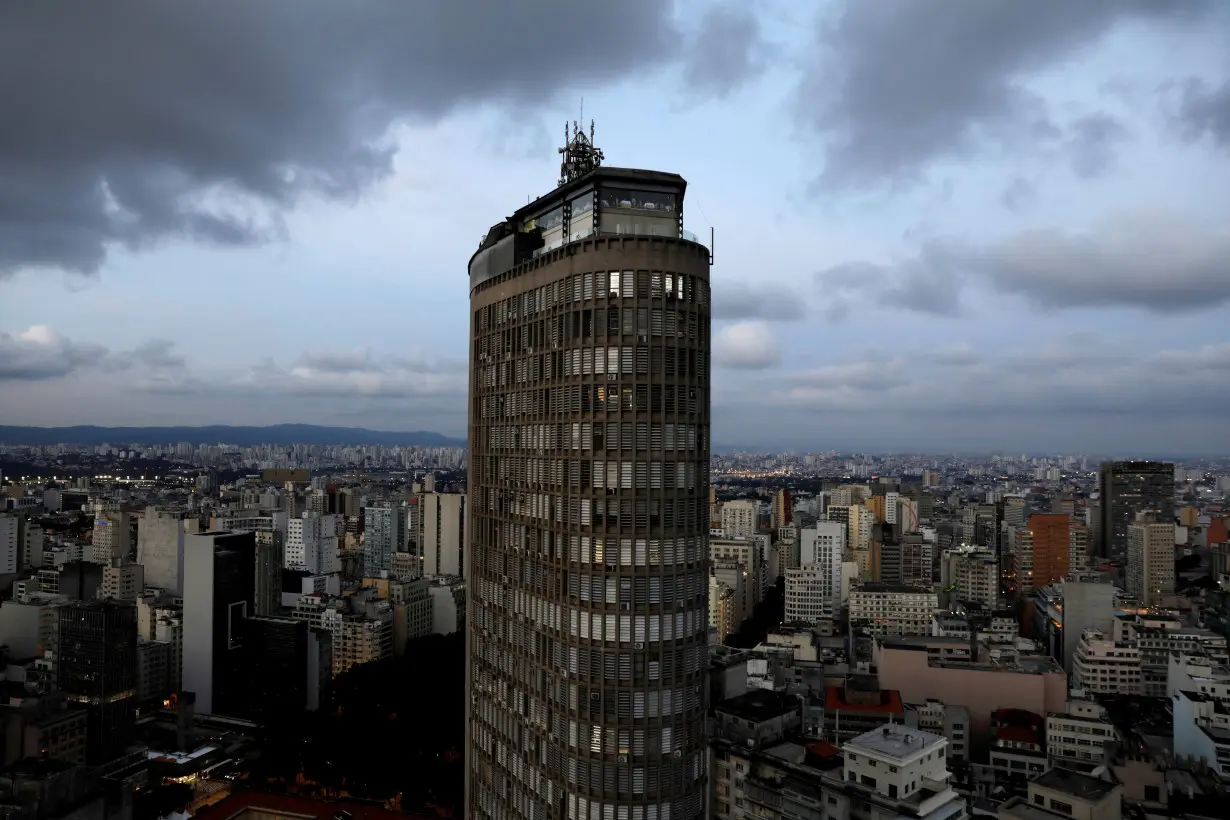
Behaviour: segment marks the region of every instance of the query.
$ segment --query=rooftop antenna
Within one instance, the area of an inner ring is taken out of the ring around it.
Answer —
[[[565,124],[565,145],[558,150],[562,157],[559,185],[563,185],[589,173],[600,166],[604,157],[603,152],[594,145],[595,125],[592,118],[588,137],[582,129],[579,121],[573,121],[569,131],[569,123]]]

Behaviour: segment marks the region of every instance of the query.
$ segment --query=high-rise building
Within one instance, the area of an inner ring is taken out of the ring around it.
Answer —
[[[404,550],[407,541],[407,507],[401,503],[389,502],[382,502],[365,508],[364,521],[364,571],[367,576],[378,577],[382,571],[390,570],[392,554]]]
[[[137,672],[137,619],[135,605],[108,601],[91,601],[68,604],[58,609],[58,643],[57,672],[59,689],[72,701],[82,704],[87,712],[87,762],[97,766],[123,754],[133,736],[136,720]]]
[[[681,231],[685,181],[676,174],[603,167],[590,139],[574,128],[558,186],[489,230],[469,265],[472,316],[469,420],[468,655],[467,818],[601,817],[688,820],[702,816],[706,773],[709,401],[710,251]]]
[[[19,518],[11,515],[0,515],[0,574],[9,574],[16,573],[21,567],[21,547],[18,536],[19,528]]]
[[[146,508],[144,515],[137,522],[137,562],[144,568],[144,583],[177,596],[183,593],[184,549],[185,534],[198,532],[200,528],[197,518],[186,517],[184,511],[163,509],[152,506]]]
[[[305,512],[301,516],[289,519],[285,551],[285,567],[293,569],[305,570],[314,574],[328,574],[340,571],[340,563],[338,551],[337,522],[334,516]]]
[[[1037,589],[1061,580],[1068,574],[1070,567],[1071,540],[1070,519],[1068,515],[1051,513],[1029,515],[1026,536],[1017,545],[1023,551],[1027,549],[1031,552],[1029,564],[1031,571],[1026,578],[1018,575],[1018,586],[1023,591]]]
[[[1154,604],[1160,596],[1173,594],[1175,584],[1175,526],[1172,521],[1158,522],[1145,514],[1140,519],[1129,524],[1127,529],[1128,543],[1126,574],[1126,590],[1145,606]]]
[[[793,500],[789,489],[782,488],[775,491],[773,498],[771,514],[771,528],[775,530],[791,524],[793,520]]]
[[[461,493],[447,493],[425,492],[419,496],[417,545],[422,561],[424,576],[465,576],[464,546],[466,513],[466,495]]]
[[[255,614],[256,538],[253,532],[214,531],[186,536],[183,617],[182,684],[184,690],[196,693],[196,709],[200,714],[244,717],[250,710],[246,701],[248,668],[244,647],[246,618]]]
[[[1139,513],[1151,514],[1160,522],[1169,522],[1174,520],[1174,463],[1139,461],[1104,462],[1099,469],[1099,501],[1101,516],[1099,554],[1105,558],[1125,559],[1127,552],[1127,528]]]

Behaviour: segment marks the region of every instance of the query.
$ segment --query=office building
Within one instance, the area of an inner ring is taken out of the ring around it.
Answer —
[[[1128,545],[1126,575],[1128,593],[1145,606],[1154,605],[1161,596],[1173,594],[1175,585],[1175,526],[1172,521],[1160,522],[1143,517],[1127,526]]]
[[[137,673],[137,622],[135,605],[114,602],[91,601],[68,604],[58,609],[58,644],[57,673],[59,689],[72,701],[82,705],[87,713],[87,762],[97,766],[123,755],[133,737],[136,721]]]
[[[255,575],[256,551],[255,534],[220,531],[188,535],[185,544],[185,581],[183,615],[182,688],[195,693],[197,711],[202,714],[241,717],[247,713],[247,657],[244,652],[245,619],[255,614]]]
[[[366,508],[364,518],[364,571],[366,575],[375,577],[391,568],[392,555],[404,549],[407,542],[407,507],[401,503],[383,502]]]
[[[591,141],[575,129],[565,153],[561,185],[492,228],[471,260],[470,513],[467,541],[469,728],[466,816],[472,818],[590,817],[689,820],[702,816],[705,792],[708,607],[709,322],[709,250],[681,232],[685,181],[675,174],[602,167]],[[520,658],[517,675],[506,659]]]
[[[1099,482],[1101,525],[1099,530],[1100,544],[1099,555],[1104,558],[1125,559],[1127,552],[1127,528],[1140,513],[1151,514],[1160,522],[1172,522],[1175,514],[1174,493],[1174,464],[1166,462],[1138,461],[1103,462],[1099,471]]]

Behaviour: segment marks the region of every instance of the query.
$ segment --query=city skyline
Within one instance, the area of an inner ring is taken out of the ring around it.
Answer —
[[[16,162],[0,170],[0,221],[0,368],[0,416],[7,424],[332,424],[463,436],[466,314],[460,271],[482,228],[552,187],[564,120],[593,117],[610,165],[672,168],[690,180],[687,228],[704,238],[715,227],[713,423],[715,445],[777,448],[804,441],[849,448],[1195,453],[1230,436],[1223,408],[1230,397],[1230,333],[1208,319],[1230,296],[1230,239],[1211,221],[1230,210],[1230,195],[1207,184],[1230,169],[1218,106],[1230,99],[1216,55],[1226,47],[1226,9],[1202,2],[1154,12],[1146,3],[1093,3],[1025,15],[1002,3],[943,17],[911,10],[880,20],[860,6],[766,4],[754,14],[721,3],[609,4],[566,15],[543,1],[531,17],[554,21],[509,40],[510,19],[434,20],[433,41],[479,43],[463,66],[430,61],[438,49],[406,47],[424,29],[392,11],[369,31],[362,20],[337,20],[324,4],[295,4],[297,26],[286,28],[286,4],[222,12],[188,4],[198,32],[221,32],[223,14],[253,15],[230,61],[254,80],[217,90],[187,76],[200,45],[143,8],[145,39],[124,43],[133,63],[89,59],[128,31],[118,2],[75,55],[22,52],[51,21],[47,10],[8,11],[0,56],[71,80],[74,94],[0,98],[0,115],[19,102],[26,128],[3,143]],[[369,53],[339,51],[313,66],[316,38],[345,21]],[[174,106],[135,79],[148,76],[180,78]],[[293,83],[295,105],[268,105],[277,83]],[[111,99],[117,118],[100,118],[90,99]],[[134,92],[120,100],[98,90],[131,83]],[[425,84],[415,78],[448,71],[449,82]],[[951,46],[978,37],[985,50]],[[287,48],[266,48],[277,33]]]

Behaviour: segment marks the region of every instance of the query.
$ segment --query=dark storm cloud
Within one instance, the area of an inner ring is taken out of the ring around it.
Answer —
[[[916,258],[889,266],[852,261],[816,274],[821,296],[840,317],[856,304],[866,307],[879,305],[933,314],[941,307],[959,308],[963,288],[979,288],[1019,296],[1040,308],[1134,308],[1165,315],[1200,311],[1230,303],[1230,234],[1220,225],[1207,225],[1170,212],[1128,214],[1108,221],[1090,231],[1078,233],[1055,228],[1038,228],[1020,231],[997,242],[977,247],[951,240],[937,240],[925,245]]]
[[[0,6],[0,277],[27,266],[51,266],[86,272],[96,270],[113,244],[134,247],[172,235],[231,245],[253,244],[280,233],[280,214],[305,194],[347,200],[390,172],[394,149],[382,139],[398,119],[435,119],[466,103],[494,101],[538,105],[563,87],[592,85],[656,67],[681,53],[681,40],[671,23],[672,5],[661,0],[473,2],[382,2],[378,0],[179,0],[173,3],[126,0],[75,4],[45,0]]]
[[[806,312],[806,304],[795,290],[782,284],[766,282],[754,285],[735,283],[713,286],[713,318],[721,320],[736,320],[759,319],[770,321],[788,321],[804,319]]]
[[[953,0],[939,14],[932,3],[844,3],[835,18],[825,17],[819,23],[818,56],[807,70],[799,90],[799,105],[805,122],[828,140],[827,160],[822,183],[839,187],[906,181],[916,179],[932,161],[974,153],[989,144],[1009,145],[1063,142],[1070,126],[1057,122],[1047,104],[1017,82],[1027,73],[1044,68],[1102,37],[1118,23],[1129,19],[1197,17],[1214,5],[1207,2],[1165,2],[1161,0],[1082,0],[1078,2],[1021,3],[1014,0]]]

